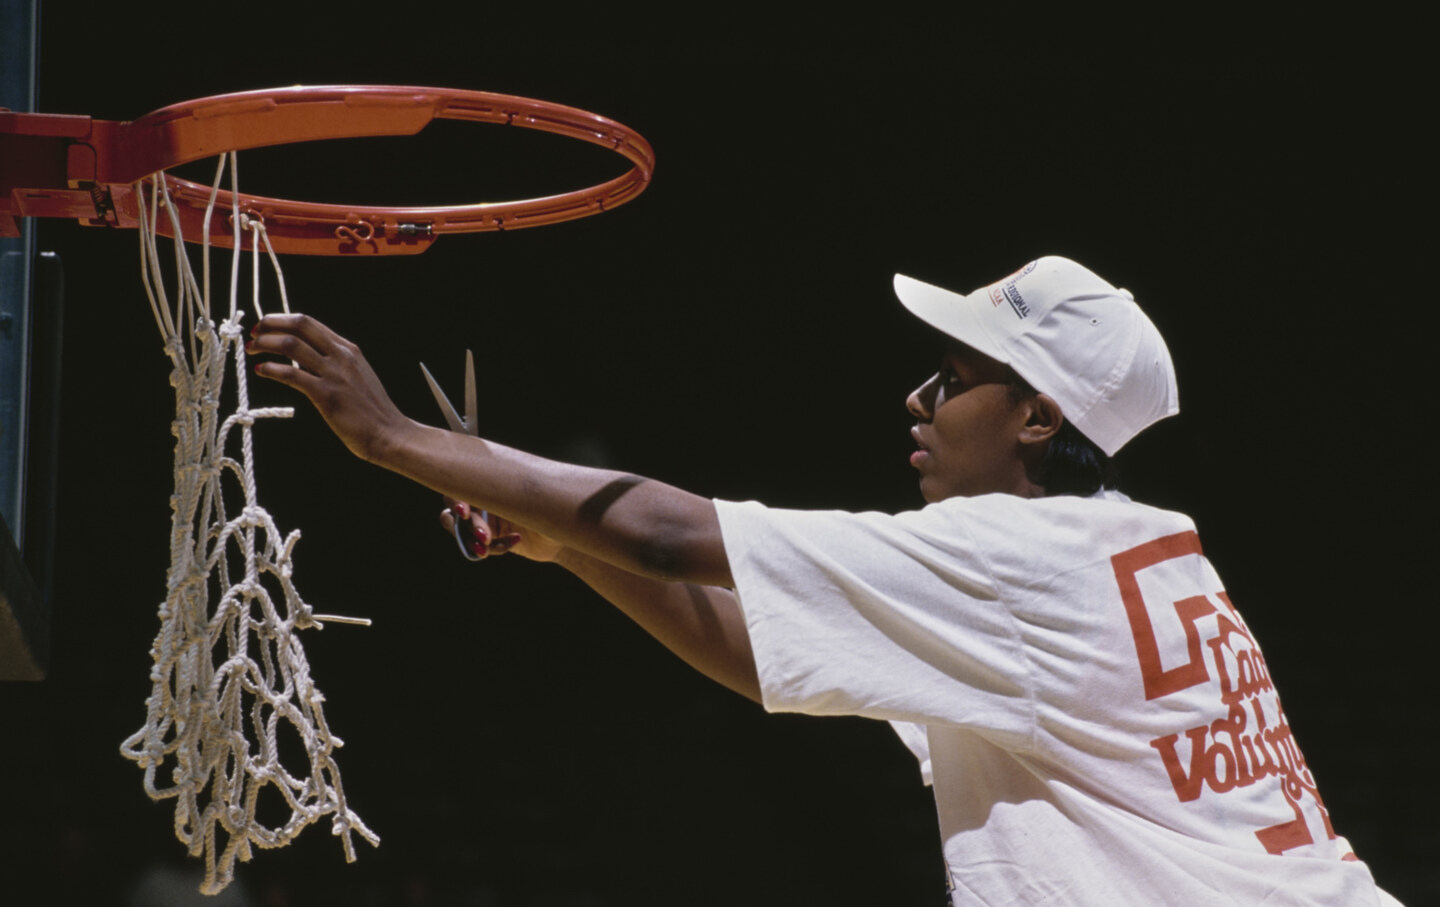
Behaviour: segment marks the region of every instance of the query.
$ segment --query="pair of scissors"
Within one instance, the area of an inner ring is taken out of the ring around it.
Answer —
[[[463,419],[441,389],[424,363],[420,363],[420,367],[450,429],[455,432],[478,437],[477,400],[477,389],[472,351],[466,350],[466,365],[465,413]],[[483,560],[486,543],[477,536],[470,519],[461,519],[455,507],[451,507],[455,540],[462,554],[468,559],[474,561]],[[488,521],[488,512],[481,510],[481,521]]]

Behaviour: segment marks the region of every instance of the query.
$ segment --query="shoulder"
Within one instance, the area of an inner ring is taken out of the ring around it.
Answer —
[[[714,503],[723,522],[767,523],[805,528],[846,525],[878,532],[949,533],[964,527],[983,532],[1000,529],[1022,527],[1044,535],[1074,533],[1091,534],[1101,527],[1134,526],[1147,531],[1157,527],[1194,528],[1186,515],[1142,504],[1117,491],[1106,490],[1087,497],[1064,495],[1040,498],[1025,498],[1001,493],[967,497],[955,497],[920,508],[894,514],[832,510],[794,510],[770,507],[755,501],[733,502],[716,499]]]
[[[880,539],[903,548],[982,551],[1032,562],[1037,558],[1066,561],[1093,559],[1102,551],[1111,553],[1156,537],[1194,530],[1192,521],[1183,514],[1139,503],[1116,491],[1102,491],[1088,497],[1062,496],[1028,499],[1006,494],[954,498],[895,514],[825,510],[792,510],[771,508],[757,502],[715,502],[728,548],[745,548],[765,537],[788,536],[801,548],[856,542],[868,544]]]
[[[982,551],[1003,574],[1007,565],[1031,575],[1038,569],[1057,572],[1102,559],[1107,561],[1113,554],[1155,538],[1194,530],[1194,524],[1186,515],[1136,502],[1120,492],[1102,491],[1087,497],[1066,495],[1030,499],[1004,494],[949,499],[910,513],[900,514],[895,518],[918,533],[962,537]]]
[[[1024,498],[1008,494],[995,494],[951,498],[912,512],[896,515],[900,519],[920,523],[956,520],[982,524],[1028,525],[1040,531],[1062,532],[1104,525],[1131,523],[1152,526],[1160,524],[1189,525],[1190,519],[1183,514],[1139,503],[1118,491],[1103,490],[1091,496],[1061,495],[1037,498]]]

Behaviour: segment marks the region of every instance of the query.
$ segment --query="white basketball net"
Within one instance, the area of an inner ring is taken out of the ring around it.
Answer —
[[[369,623],[313,613],[293,585],[291,554],[301,533],[295,529],[283,538],[270,514],[256,503],[251,427],[256,419],[292,416],[291,408],[250,408],[238,302],[242,230],[251,233],[252,306],[260,317],[260,248],[264,245],[288,312],[283,277],[261,221],[238,212],[234,154],[230,155],[233,235],[228,316],[219,324],[211,317],[209,224],[227,161],[220,159],[205,218],[202,282],[197,284],[163,178],[138,184],[142,278],[173,369],[170,380],[176,391],[174,486],[167,595],[160,608],[145,726],[122,743],[121,752],[144,768],[144,788],[152,799],[176,798],[174,830],[192,856],[203,857],[207,873],[201,892],[216,894],[232,881],[236,859],[249,861],[252,847],[283,847],[311,823],[331,815],[332,833],[341,837],[347,860],[355,860],[352,832],[377,846],[380,840],[347,805],[334,752],[343,742],[330,732],[297,632],[333,620]],[[173,294],[168,291],[154,221],[167,216],[174,231]],[[220,413],[229,359],[235,410],[227,417]],[[280,752],[279,732],[296,739],[303,753]],[[278,818],[288,808],[289,818],[267,827],[257,815],[257,808]],[[305,771],[297,775],[291,766],[306,761]]]

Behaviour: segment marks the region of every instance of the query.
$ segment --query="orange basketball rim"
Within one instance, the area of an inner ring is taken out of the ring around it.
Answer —
[[[181,164],[237,150],[324,139],[414,135],[436,118],[514,126],[568,136],[616,151],[632,164],[627,172],[602,184],[562,194],[522,200],[432,207],[354,206],[239,195],[240,214],[262,219],[276,252],[320,255],[420,253],[442,234],[505,230],[550,224],[600,213],[632,199],[646,188],[654,168],[654,151],[641,135],[614,120],[559,104],[490,92],[407,86],[298,86],[221,95],[175,104],[132,121],[117,122],[76,115],[28,114],[0,110],[0,236],[19,235],[17,217],[68,217],[90,225],[134,228],[140,215],[135,193],[143,181],[163,173],[185,237],[201,237],[212,189],[164,172]],[[215,208],[208,231],[216,245],[229,247],[234,241],[226,210]],[[170,226],[161,217],[156,228],[169,236]]]

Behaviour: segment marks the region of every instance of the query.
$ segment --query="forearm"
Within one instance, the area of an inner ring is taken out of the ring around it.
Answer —
[[[569,549],[650,581],[684,581],[710,586],[728,586],[732,582],[712,501],[663,483],[628,474],[560,463],[480,439],[411,422],[403,429],[390,432],[384,444],[377,444],[369,460],[451,497],[492,512],[554,538]]]
[[[761,702],[759,682],[743,613],[736,595],[728,589],[694,583],[667,582],[635,574],[579,551],[565,548],[554,561],[573,573],[683,660],[708,677],[755,702]]]
[[[256,373],[304,392],[340,439],[357,455],[449,496],[540,531],[563,544],[632,572],[653,578],[725,586],[732,582],[713,502],[665,484],[624,474],[558,463],[463,434],[426,426],[405,417],[395,406],[358,347],[307,315],[268,315],[255,324],[247,351],[282,358],[257,364]]]

